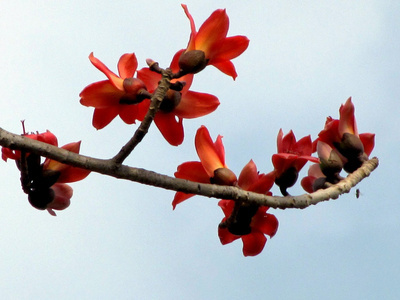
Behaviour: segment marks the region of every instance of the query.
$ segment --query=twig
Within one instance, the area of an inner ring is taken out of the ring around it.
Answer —
[[[12,149],[23,150],[56,160],[63,163],[82,168],[106,175],[166,189],[215,198],[242,201],[246,201],[260,205],[283,209],[288,208],[300,208],[302,209],[326,200],[338,198],[342,194],[348,192],[357,184],[366,177],[378,166],[379,162],[377,158],[373,158],[365,162],[360,168],[338,183],[326,189],[317,191],[310,194],[305,194],[298,196],[289,196],[283,197],[271,196],[245,191],[236,187],[197,183],[156,173],[148,170],[118,164],[113,160],[103,160],[77,154],[55,146],[14,134],[0,128],[0,145]]]

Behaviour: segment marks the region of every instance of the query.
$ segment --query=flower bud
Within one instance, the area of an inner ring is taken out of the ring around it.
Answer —
[[[166,95],[162,101],[160,106],[160,110],[166,113],[172,112],[174,110],[176,106],[178,106],[181,100],[181,93],[177,91],[169,89],[166,94]]]
[[[205,53],[201,50],[192,50],[184,52],[180,57],[178,63],[181,70],[184,74],[194,74],[199,72],[204,69],[207,65],[208,61],[205,56]]]
[[[237,180],[237,178],[236,176],[230,169],[226,168],[219,168],[214,171],[214,177],[210,178],[210,182],[214,184],[221,185],[227,185],[231,186],[236,184]]]
[[[364,153],[364,147],[359,137],[353,134],[349,133],[344,133],[342,137],[341,142],[336,145],[335,146],[341,154],[345,157],[350,160],[353,158],[357,158],[358,157]]]
[[[125,78],[123,81],[123,86],[125,93],[126,94],[122,96],[119,101],[120,104],[135,104],[139,103],[148,97],[147,93],[143,93],[143,91],[147,91],[147,89],[143,81],[137,78]]]
[[[30,204],[34,207],[38,209],[42,210],[46,209],[47,205],[53,201],[55,194],[53,190],[49,188],[45,188],[47,189],[39,189],[30,191],[28,195],[28,199]]]
[[[336,177],[341,171],[343,167],[343,163],[339,155],[335,150],[331,150],[328,159],[324,158],[325,157],[320,156],[320,167],[322,172],[325,176],[329,178],[332,177]]]
[[[275,183],[280,187],[281,193],[285,196],[289,195],[288,194],[286,190],[287,188],[291,187],[296,183],[298,176],[298,172],[295,167],[290,167],[282,173],[279,177],[275,179]]]
[[[235,235],[245,235],[251,233],[251,226],[252,219],[257,212],[259,207],[255,205],[241,205],[238,210],[236,215],[233,221],[228,224],[227,228],[229,232]]]

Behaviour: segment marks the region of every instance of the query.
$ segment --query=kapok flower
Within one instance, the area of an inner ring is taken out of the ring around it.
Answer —
[[[133,124],[137,120],[142,121],[146,113],[147,106],[142,101],[150,97],[145,85],[141,80],[133,77],[138,65],[135,53],[122,55],[118,63],[118,67],[119,77],[110,70],[99,60],[91,53],[89,58],[93,65],[107,76],[108,80],[96,82],[85,87],[80,94],[81,99],[80,102],[83,105],[95,108],[92,123],[96,129],[101,129],[108,125],[118,114],[124,122],[128,124]]]
[[[275,168],[274,172],[276,177],[275,182],[280,188],[283,195],[288,195],[287,188],[293,186],[297,180],[299,172],[308,161],[319,162],[317,158],[311,156],[312,152],[312,144],[311,137],[309,136],[304,137],[297,142],[293,132],[291,131],[284,136],[281,128],[277,138],[277,154],[272,155],[272,162]]]
[[[326,188],[326,183],[336,184],[343,178],[339,175],[343,167],[343,163],[339,153],[338,153],[336,149],[332,149],[329,145],[319,140],[317,146],[317,151],[320,162],[319,164],[314,164],[310,167],[308,172],[308,176],[303,178],[301,182],[302,187],[308,192],[310,193],[322,188]]]
[[[208,65],[213,65],[221,71],[235,79],[237,75],[235,68],[231,60],[243,53],[247,49],[249,42],[248,38],[244,36],[240,36],[226,37],[229,27],[229,20],[225,9],[219,9],[213,12],[207,20],[202,25],[197,32],[193,18],[190,14],[186,5],[181,4],[190,22],[191,29],[191,33],[188,45],[186,50],[180,58],[179,65],[184,73],[196,73],[202,70]]]
[[[222,209],[225,215],[218,228],[218,233],[220,240],[223,245],[230,243],[237,239],[241,238],[243,243],[243,252],[244,256],[254,256],[259,254],[263,249],[267,240],[266,235],[272,237],[276,234],[278,226],[278,220],[274,215],[267,213],[269,207],[245,204],[241,204],[232,200],[221,200],[218,204]],[[243,168],[239,177],[238,186],[245,190],[265,194],[271,194],[269,191],[273,184],[275,179],[274,172],[267,174],[259,174],[256,166],[252,160]]]
[[[171,80],[172,84],[178,81],[186,83],[180,92],[170,89],[161,104],[160,109],[154,118],[154,122],[166,140],[172,145],[176,146],[181,144],[184,138],[183,119],[185,118],[189,119],[204,116],[214,111],[220,105],[218,98],[213,95],[191,91],[189,89],[193,79],[193,74],[188,74],[180,78]],[[142,68],[138,73],[137,77],[147,86],[149,92],[153,93],[161,79],[161,75],[152,71],[148,68]],[[175,54],[171,63],[170,68],[175,73],[179,71],[178,60],[184,50],[180,50]]]
[[[52,215],[56,215],[53,210],[63,210],[69,206],[73,191],[71,187],[65,183],[78,181],[84,179],[91,171],[64,164],[48,158],[41,164],[39,155],[31,153],[26,153],[22,161],[21,151],[14,151],[3,147],[2,152],[4,161],[8,158],[16,160],[18,168],[21,170],[21,179],[24,191],[28,194],[28,199],[31,205],[37,209],[46,210]],[[29,138],[50,144],[54,146],[58,146],[58,142],[56,136],[49,131],[44,132],[46,133],[24,135]],[[75,153],[79,153],[80,146],[80,142],[66,144],[62,148]]]
[[[340,116],[339,120],[328,117],[325,124],[325,128],[319,133],[317,141],[321,141],[338,150],[344,159],[344,169],[348,172],[353,172],[366,160],[367,160],[374,147],[374,140],[375,134],[369,133],[365,133],[359,134],[357,128],[356,120],[354,115],[355,109],[350,96],[344,105],[342,104],[339,110]]]
[[[46,132],[39,134],[40,133],[34,134],[23,134],[25,137],[36,140],[56,146],[58,145],[58,142],[56,137],[54,134],[47,130]],[[7,162],[7,159],[12,159],[17,161],[20,160],[21,156],[21,152],[18,150],[12,150],[8,148],[2,147],[1,151],[2,153],[2,159]]]
[[[222,185],[235,185],[237,181],[235,174],[227,168],[225,161],[225,152],[222,140],[222,136],[219,135],[214,143],[210,136],[209,132],[205,126],[201,126],[197,131],[195,138],[195,145],[197,153],[200,159],[200,162],[194,161],[184,163],[178,166],[177,170],[174,174],[176,178],[180,178],[202,183],[214,183]],[[176,205],[195,195],[181,192],[177,192],[172,203],[174,210]]]

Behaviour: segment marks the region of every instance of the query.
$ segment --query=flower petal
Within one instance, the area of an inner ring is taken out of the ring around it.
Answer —
[[[253,160],[250,160],[245,166],[242,170],[239,176],[238,180],[238,184],[242,189],[247,190],[253,183],[257,181],[259,177],[258,175],[257,168]]]
[[[339,110],[340,115],[339,124],[339,133],[341,137],[344,133],[349,133],[353,134],[358,135],[358,133],[354,114],[355,110],[355,108],[352,102],[351,101],[351,96],[350,99],[349,97],[343,106],[342,104]]]
[[[79,96],[81,97],[80,103],[85,106],[95,107],[96,108],[105,108],[118,105],[121,98],[125,93],[121,91],[116,88],[107,80],[104,81],[96,82],[85,87],[82,91]]]
[[[195,38],[197,33],[196,31],[195,24],[193,18],[189,12],[187,6],[188,5],[182,4],[181,5],[184,10],[184,11],[190,22],[191,32],[189,42],[188,41],[187,51],[196,49],[195,48]]]
[[[118,63],[118,70],[120,77],[124,79],[127,78],[131,78],[133,77],[138,65],[137,59],[134,53],[130,53],[132,54],[126,54],[122,55]]]
[[[241,237],[243,242],[243,252],[244,256],[255,256],[262,252],[263,249],[267,240],[263,233],[259,232],[252,232],[252,233],[245,235]]]
[[[184,131],[182,122],[182,118],[178,118],[172,113],[168,113],[158,112],[155,116],[154,121],[160,131],[164,137],[171,145],[176,146],[180,145],[183,141],[184,137]]]
[[[122,91],[124,90],[123,85],[123,80],[105,66],[100,60],[95,57],[94,58],[93,51],[89,56],[89,58],[93,65],[107,76],[107,77],[114,86],[116,88]]]
[[[243,36],[232,36],[234,37],[229,37],[225,38],[223,42],[220,46],[215,54],[215,56],[211,59],[210,60],[209,64],[211,64],[233,59],[237,57],[243,53],[248,47],[249,43],[249,39],[247,37]]]
[[[174,111],[177,116],[183,118],[195,118],[203,116],[208,114],[214,111],[218,107],[220,103],[217,97],[213,95],[209,94],[189,91],[182,96],[181,101]]]
[[[251,226],[253,229],[261,232],[272,237],[276,234],[278,227],[279,223],[276,217],[272,214],[266,213],[261,209],[259,209],[256,214],[253,218],[252,221]]]
[[[118,106],[112,106],[108,108],[96,108],[93,115],[92,124],[98,130],[103,128],[107,125],[118,115],[119,111],[119,110]]]
[[[214,62],[212,65],[218,69],[225,74],[232,77],[235,80],[237,76],[237,73],[235,68],[232,62],[230,61],[224,61],[220,62]]]
[[[222,228],[218,227],[218,234],[220,241],[222,245],[225,245],[232,242],[237,239],[241,237],[239,236],[231,234],[227,228]]]
[[[201,162],[209,177],[212,178],[214,175],[214,171],[217,169],[226,167],[225,162],[225,157],[224,150],[220,136],[218,136],[217,140],[214,144],[206,127],[202,125],[197,131],[195,139],[195,147]]]
[[[199,29],[195,38],[195,43],[196,49],[204,51],[207,59],[212,59],[217,52],[218,54],[219,47],[222,46],[222,42],[225,40],[229,27],[229,19],[226,13],[226,9],[218,9],[211,14],[209,18],[205,21]]]
[[[363,144],[364,148],[364,152],[369,156],[371,153],[374,147],[375,134],[369,133],[363,133],[358,136]]]
[[[137,73],[137,78],[143,81],[149,93],[153,93],[157,87],[158,83],[161,79],[162,78],[161,74],[152,71],[148,68],[141,68]]]

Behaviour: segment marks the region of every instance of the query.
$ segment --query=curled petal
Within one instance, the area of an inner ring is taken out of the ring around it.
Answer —
[[[182,4],[181,5],[184,10],[184,11],[190,22],[191,32],[189,42],[187,47],[187,51],[193,50],[196,49],[195,46],[195,38],[197,33],[196,31],[195,24],[193,18],[189,12],[187,6],[188,5]]]
[[[118,63],[118,71],[121,78],[131,78],[133,77],[138,65],[137,59],[134,53],[130,54],[126,54],[122,55]]]
[[[268,192],[272,187],[274,183],[275,179],[275,172],[273,171],[267,174],[263,174],[259,175],[259,179],[249,186],[248,191],[252,191],[258,193],[265,194],[269,193]]]
[[[123,79],[119,77],[105,66],[100,60],[95,57],[94,58],[93,51],[89,56],[89,58],[93,65],[107,76],[107,77],[114,86],[116,88],[122,91],[124,91],[123,84]]]
[[[339,133],[341,137],[344,133],[350,133],[356,135],[358,135],[358,133],[354,114],[355,110],[353,103],[351,101],[351,96],[350,99],[349,97],[343,106],[342,104],[339,110],[340,114],[339,127]]]
[[[220,206],[224,213],[225,217],[226,218],[230,216],[234,208],[235,202],[232,200],[221,200],[218,202],[218,206]]]
[[[201,162],[208,175],[210,178],[214,176],[214,170],[221,168],[226,168],[225,161],[225,155],[224,148],[222,143],[221,136],[218,137],[215,143],[213,143],[208,131],[205,126],[201,126],[198,130],[196,134],[195,141],[195,147]]]
[[[111,106],[113,107],[99,109],[101,108],[96,108],[93,115],[92,124],[98,130],[103,128],[111,122],[118,114],[119,110],[117,106]]]

